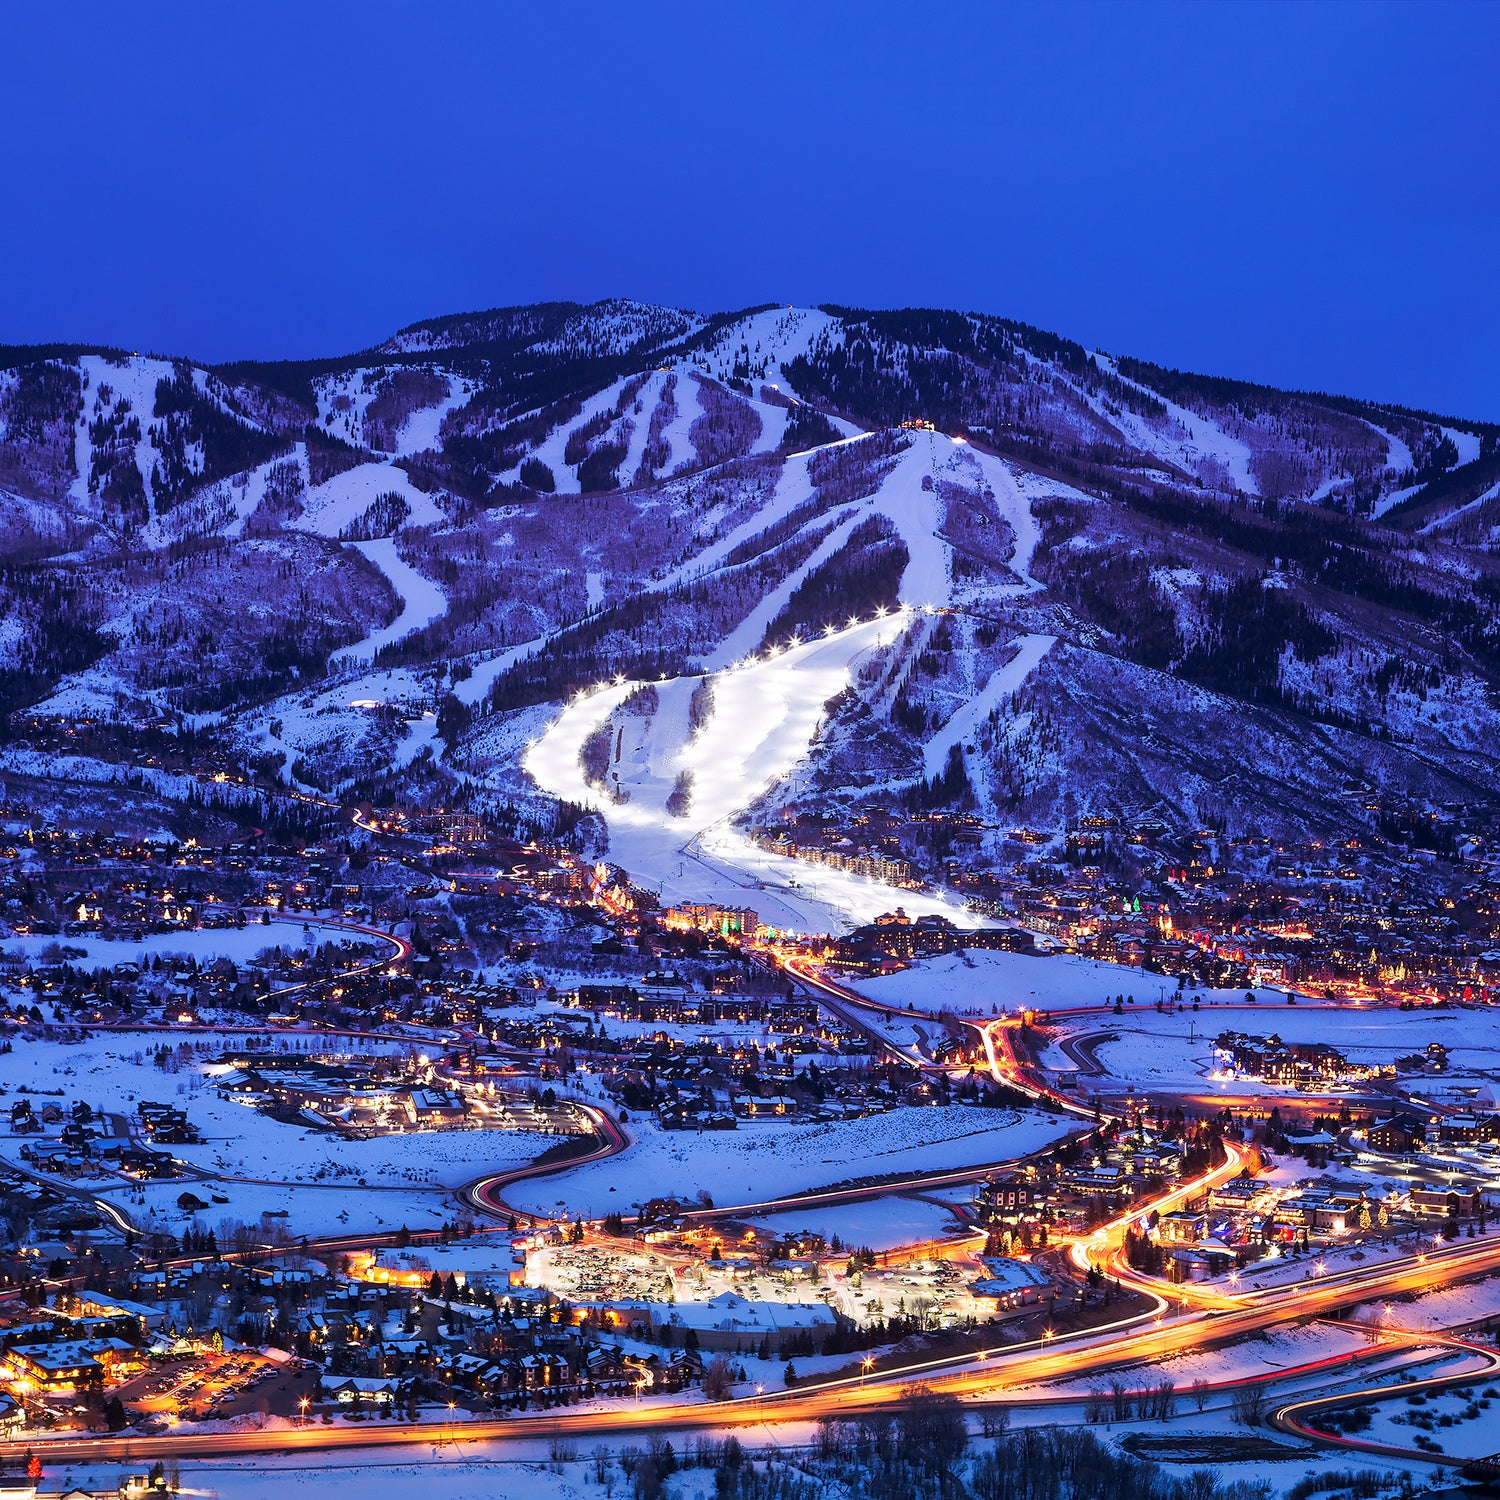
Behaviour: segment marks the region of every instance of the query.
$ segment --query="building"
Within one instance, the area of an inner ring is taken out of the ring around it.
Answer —
[[[670,931],[694,931],[714,933],[722,937],[734,936],[749,938],[754,936],[759,926],[758,916],[753,910],[708,904],[702,905],[693,904],[669,908],[662,913],[663,925]]]
[[[1371,1149],[1385,1154],[1402,1155],[1411,1153],[1425,1141],[1425,1130],[1421,1122],[1410,1116],[1393,1116],[1387,1120],[1371,1127],[1367,1133],[1366,1139]]]
[[[1478,1189],[1466,1192],[1453,1189],[1414,1189],[1409,1194],[1409,1201],[1412,1212],[1423,1217],[1432,1218],[1464,1219],[1477,1218],[1485,1209],[1485,1199]]]
[[[993,1317],[1020,1313],[1036,1304],[1050,1288],[1050,1279],[1032,1262],[1003,1256],[986,1258],[984,1264],[987,1274],[969,1285],[969,1292],[972,1297],[993,1302]]]
[[[1206,1215],[1184,1211],[1163,1214],[1158,1225],[1158,1237],[1163,1244],[1182,1245],[1195,1245],[1203,1239],[1207,1226]]]

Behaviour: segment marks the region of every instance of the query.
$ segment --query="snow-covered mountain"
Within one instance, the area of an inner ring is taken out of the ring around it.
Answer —
[[[745,871],[754,828],[803,810],[969,808],[990,831],[1147,816],[1256,837],[1355,836],[1395,817],[1500,811],[1500,429],[1493,424],[1168,370],[999,318],[943,311],[764,308],[716,317],[620,300],[504,309],[413,324],[368,353],[312,362],[218,367],[94,348],[11,349],[0,354],[1,700],[12,736],[39,716],[135,723],[143,714],[179,716],[251,772],[353,800],[475,800],[522,811],[592,804],[618,858],[706,860],[728,839]]]

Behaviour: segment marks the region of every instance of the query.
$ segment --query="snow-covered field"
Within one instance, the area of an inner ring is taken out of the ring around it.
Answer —
[[[1500,1277],[1489,1277],[1474,1283],[1458,1285],[1423,1294],[1408,1302],[1399,1301],[1387,1304],[1363,1304],[1351,1314],[1352,1320],[1377,1326],[1423,1332],[1454,1328],[1467,1323],[1500,1315]]]
[[[352,1140],[324,1131],[282,1123],[217,1092],[208,1060],[224,1049],[242,1046],[245,1038],[233,1033],[191,1033],[183,1038],[204,1049],[165,1070],[155,1065],[151,1054],[168,1039],[159,1032],[97,1034],[85,1042],[65,1044],[18,1037],[14,1051],[0,1057],[0,1085],[12,1091],[22,1082],[35,1090],[62,1090],[65,1102],[80,1099],[110,1113],[132,1117],[141,1100],[169,1102],[183,1109],[204,1139],[203,1144],[174,1146],[173,1155],[201,1176],[139,1185],[108,1175],[88,1182],[137,1224],[181,1226],[186,1217],[176,1205],[179,1194],[190,1188],[206,1199],[209,1187],[231,1200],[200,1215],[207,1226],[227,1217],[254,1223],[265,1211],[288,1211],[287,1231],[299,1234],[400,1225],[427,1227],[455,1215],[445,1191],[487,1172],[525,1164],[555,1142],[555,1137],[507,1131],[434,1131]]]
[[[1459,1461],[1490,1456],[1495,1450],[1496,1376],[1471,1359],[1467,1367],[1475,1372],[1471,1382],[1444,1390],[1391,1398],[1372,1406],[1370,1426],[1358,1435],[1367,1440],[1411,1448],[1418,1446],[1414,1438],[1425,1433],[1435,1448],[1428,1450]],[[1442,1369],[1428,1368],[1421,1371],[1421,1376],[1464,1371],[1465,1365],[1453,1360]]]
[[[1178,993],[1175,979],[1072,955],[1041,956],[985,950],[944,955],[923,960],[898,973],[861,981],[855,987],[875,1002],[903,1008],[988,1015],[1028,1008],[1058,1011],[1112,1005],[1117,995],[1133,996],[1136,1009],[1174,998]],[[1243,999],[1244,991],[1222,992],[1208,991],[1204,1001]],[[1272,991],[1259,991],[1269,1011]],[[1209,1023],[1199,1020],[1199,1032]],[[1152,1008],[1151,1019],[1161,1020]]]
[[[523,1444],[478,1444],[456,1440],[451,1429],[434,1427],[434,1441],[413,1445],[404,1462],[389,1449],[318,1456],[268,1456],[238,1461],[184,1462],[181,1466],[184,1494],[217,1496],[222,1500],[264,1500],[268,1494],[305,1496],[309,1500],[409,1500],[417,1488],[431,1488],[445,1500],[491,1500],[500,1495],[515,1500],[583,1500],[603,1492],[591,1479],[592,1465],[582,1461],[571,1463],[560,1476],[547,1465],[547,1443],[539,1438]],[[57,1471],[58,1477],[88,1493],[107,1493],[118,1480],[119,1464],[91,1469],[80,1467]],[[711,1471],[696,1476],[708,1497],[713,1494]]]
[[[1489,1081],[1500,1069],[1500,1012],[1489,1009],[1401,1011],[1395,1008],[1365,1009],[1348,1006],[1262,1003],[1255,1007],[1241,1005],[1217,1015],[1207,1001],[1200,1012],[1157,1013],[1137,991],[1135,1007],[1070,1025],[1071,1034],[1107,1033],[1110,1038],[1092,1045],[1093,1056],[1115,1077],[1143,1087],[1199,1087],[1211,1081],[1215,1091],[1248,1095],[1277,1092],[1277,1088],[1256,1080],[1214,1076],[1213,1038],[1223,1029],[1261,1035],[1277,1034],[1286,1042],[1324,1042],[1337,1048],[1354,1064],[1391,1065],[1400,1057],[1423,1053],[1431,1041],[1450,1048],[1447,1072],[1411,1078],[1410,1083],[1425,1093],[1440,1094],[1495,1086]],[[1065,1056],[1054,1048],[1044,1060],[1055,1066],[1070,1066]]]
[[[29,934],[0,939],[0,951],[22,955],[32,962],[52,946],[83,950],[84,958],[69,960],[82,968],[108,966],[168,955],[188,955],[201,964],[223,956],[238,964],[246,963],[271,946],[293,951],[329,941],[362,940],[364,935],[326,924],[273,918],[268,924],[249,916],[243,928],[200,929],[148,934],[139,940],[90,934],[68,937]]]
[[[1156,1382],[1165,1377],[1175,1382],[1181,1400],[1194,1380],[1220,1382],[1289,1370],[1339,1356],[1364,1352],[1377,1346],[1374,1335],[1323,1321],[1275,1330],[1225,1346],[1206,1348],[1113,1372],[1129,1386]],[[1075,1392],[1082,1395],[1107,1383],[1096,1374],[1087,1377],[1020,1388],[1019,1394],[1050,1392]]]
[[[628,1214],[631,1205],[668,1192],[689,1201],[707,1192],[717,1206],[754,1205],[794,1193],[887,1174],[961,1169],[1011,1159],[1040,1149],[1067,1131],[1070,1121],[1041,1114],[951,1106],[900,1109],[844,1123],[743,1123],[734,1131],[665,1131],[652,1120],[631,1121],[627,1128],[633,1142],[624,1153],[552,1177],[521,1182],[505,1190],[505,1202],[526,1212],[600,1217],[615,1209]]]
[[[838,1207],[797,1210],[757,1217],[748,1221],[754,1228],[778,1235],[804,1232],[819,1233],[831,1241],[835,1235],[846,1244],[883,1251],[927,1240],[943,1240],[958,1224],[951,1209],[943,1205],[905,1196],[879,1199]]]

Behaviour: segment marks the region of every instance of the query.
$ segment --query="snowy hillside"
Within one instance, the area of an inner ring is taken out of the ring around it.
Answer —
[[[1021,824],[1061,841],[1083,820],[1151,819],[1257,837],[1375,837],[1390,822],[1500,803],[1500,429],[1485,423],[1172,371],[995,317],[938,311],[766,308],[714,316],[621,300],[502,309],[417,323],[370,352],[313,362],[223,367],[95,349],[12,351],[0,373],[0,504],[8,566],[0,579],[6,728],[86,715],[122,727],[144,716],[181,716],[245,774],[341,799],[424,804],[464,799],[520,831],[554,828],[672,894],[746,892],[788,923],[952,903],[766,852],[773,830],[897,808],[914,829],[940,812],[972,820],[975,861]]]

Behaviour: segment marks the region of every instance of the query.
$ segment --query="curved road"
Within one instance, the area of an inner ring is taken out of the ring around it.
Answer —
[[[1044,1337],[998,1351],[914,1362],[873,1375],[808,1382],[787,1391],[710,1403],[690,1399],[659,1405],[513,1416],[437,1429],[431,1424],[383,1424],[378,1427],[311,1426],[287,1430],[69,1439],[44,1444],[49,1461],[108,1461],[382,1446],[566,1433],[593,1434],[818,1419],[898,1406],[908,1382],[918,1378],[953,1394],[983,1401],[1048,1380],[1071,1379],[1127,1364],[1157,1361],[1197,1348],[1253,1335],[1288,1321],[1329,1315],[1354,1302],[1417,1291],[1500,1268],[1500,1235],[1490,1239],[1455,1243],[1391,1262],[1234,1297],[1214,1293],[1216,1306],[1187,1308],[1193,1293],[1173,1289],[1186,1305],[1176,1316],[1152,1279],[1131,1277],[1152,1295],[1157,1306],[1065,1338]],[[1233,1145],[1221,1166],[1108,1224],[1072,1249],[1079,1268],[1116,1261],[1126,1226],[1154,1208],[1162,1211],[1241,1170],[1243,1153]],[[507,1184],[613,1155],[629,1142],[606,1112],[586,1105],[600,1140],[595,1150],[567,1161],[533,1164],[481,1179],[466,1190],[471,1201],[489,1212],[510,1216],[499,1195]],[[972,1021],[983,1043],[992,1077],[1096,1125],[1093,1113],[1024,1074],[1008,1042],[1009,1020]],[[890,1193],[900,1186],[883,1183],[697,1213],[714,1215]],[[1355,1404],[1363,1394],[1383,1393],[1392,1387],[1374,1387],[1371,1392],[1292,1403],[1277,1410],[1277,1419],[1319,1441],[1335,1440],[1301,1420],[1318,1407]],[[839,1009],[870,1003],[797,963],[793,974]],[[320,1249],[368,1243],[370,1235],[319,1239]],[[0,1457],[19,1457],[25,1444],[3,1444]],[[1403,1450],[1401,1456],[1433,1463],[1441,1459]],[[1078,1402],[1078,1396],[1045,1395],[1034,1399]],[[1434,1387],[1467,1377],[1434,1377]],[[1293,1372],[1279,1371],[1263,1378],[1284,1379]],[[1423,1383],[1406,1383],[1400,1391],[1420,1389]]]

